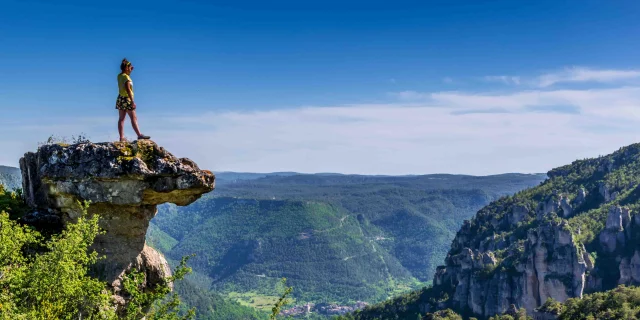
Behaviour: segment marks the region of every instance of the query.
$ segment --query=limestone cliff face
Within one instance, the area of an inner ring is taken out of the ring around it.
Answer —
[[[590,292],[600,291],[610,289],[615,285],[623,284],[636,286],[640,285],[640,214],[637,212],[633,212],[626,207],[612,206],[609,210],[605,227],[601,232],[596,240],[597,247],[598,261],[596,265],[596,272],[588,276],[587,289]]]
[[[27,153],[20,160],[25,201],[35,210],[35,216],[58,216],[64,225],[80,216],[82,210],[77,201],[90,201],[88,212],[92,214],[96,213],[101,216],[100,225],[107,233],[97,236],[93,248],[106,257],[96,267],[96,273],[111,284],[117,294],[121,288],[122,276],[133,267],[145,272],[147,283],[150,287],[171,273],[164,257],[145,244],[145,237],[149,222],[157,212],[156,205],[167,202],[183,206],[192,203],[202,195],[214,189],[214,176],[211,172],[199,169],[193,161],[185,158],[177,158],[153,142],[140,140],[132,143],[86,143],[71,145],[50,144],[42,146],[34,153]]]
[[[507,312],[512,304],[518,308],[525,308],[531,314],[550,297],[560,302],[588,293],[612,289],[619,284],[640,285],[640,143],[622,149],[611,155],[593,159],[582,160],[548,172],[549,179],[539,186],[499,200],[482,209],[473,219],[465,222],[455,237],[444,265],[437,268],[432,295],[440,297],[438,303],[423,301],[419,310],[429,311],[448,308],[483,318]]]
[[[453,296],[450,302],[456,310],[465,310],[479,316],[490,316],[507,312],[511,304],[532,311],[545,302],[548,296],[562,302],[570,297],[581,297],[583,292],[585,283],[585,273],[589,266],[583,255],[584,248],[574,244],[571,233],[566,222],[545,221],[536,228],[528,231],[525,240],[505,255],[507,258],[499,261],[492,250],[473,249],[466,247],[456,254],[450,255],[446,261],[446,266],[439,268],[433,283],[441,288],[452,288]]]
[[[596,263],[583,245],[577,242],[567,220],[549,219],[531,222],[537,226],[528,229],[525,240],[513,236],[507,239],[492,237],[472,249],[464,245],[472,245],[473,233],[470,222],[466,222],[454,241],[454,246],[461,249],[451,251],[444,266],[439,267],[433,282],[437,289],[453,292],[452,299],[439,306],[423,306],[427,311],[435,308],[452,307],[486,317],[507,312],[511,304],[525,308],[531,313],[543,304],[549,297],[561,302],[573,297],[581,297],[585,293],[608,290],[619,284],[638,286],[640,281],[640,213],[634,213],[626,207],[615,205],[609,207],[605,226],[590,245],[598,257]],[[494,250],[503,251],[503,259],[497,259]],[[518,215],[522,208],[514,207],[510,210]],[[513,214],[506,214],[504,219],[512,219]]]

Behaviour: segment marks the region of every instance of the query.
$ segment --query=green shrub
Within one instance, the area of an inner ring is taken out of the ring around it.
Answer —
[[[82,205],[84,212],[75,223],[68,224],[65,230],[46,239],[31,227],[20,225],[3,210],[25,206],[16,198],[9,196],[15,203],[0,202],[0,246],[0,320],[60,319],[117,319],[107,284],[89,275],[88,270],[98,259],[97,253],[89,249],[96,236],[101,233],[98,223],[99,215],[88,216],[86,212],[87,204]],[[126,310],[125,319],[139,319],[144,316],[150,320],[193,319],[194,309],[180,313],[180,301],[175,293],[170,299],[161,301],[169,292],[169,282],[181,279],[192,270],[186,266],[187,256],[176,269],[174,275],[168,278],[151,292],[141,292],[141,273],[133,272],[127,276],[124,282],[125,289],[132,299]],[[8,198],[4,192],[0,196],[0,200]]]
[[[427,316],[423,319],[430,320],[462,320],[462,317],[450,309],[446,309],[444,310],[438,311],[434,313],[430,313],[426,315]]]
[[[126,293],[130,296],[130,300],[127,305],[126,314],[125,319],[139,319],[143,317],[148,320],[183,320],[195,318],[195,308],[190,309],[185,312],[181,312],[180,305],[180,300],[177,294],[173,294],[168,300],[160,302],[163,298],[171,292],[169,284],[174,281],[183,279],[183,277],[192,271],[186,264],[190,256],[182,257],[182,259],[174,271],[172,276],[165,278],[163,282],[150,290],[143,291],[144,286],[145,276],[142,272],[132,272],[126,275],[123,282],[123,286]]]
[[[10,219],[8,213],[2,212],[0,216],[0,306],[0,313],[4,319],[74,319],[80,316],[86,319],[113,319],[115,315],[110,307],[109,295],[105,284],[87,274],[88,267],[97,261],[97,253],[88,250],[99,230],[97,214],[89,219],[85,214],[79,218],[77,223],[68,225],[66,230],[45,242],[39,233],[27,227],[22,226]]]

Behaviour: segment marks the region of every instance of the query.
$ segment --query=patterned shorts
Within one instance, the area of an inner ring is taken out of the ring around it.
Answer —
[[[125,96],[118,95],[118,97],[116,103],[116,109],[121,110],[134,110],[133,106],[130,99],[127,97],[123,97]]]

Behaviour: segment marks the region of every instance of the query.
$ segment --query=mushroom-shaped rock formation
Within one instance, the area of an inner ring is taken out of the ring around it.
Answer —
[[[156,213],[158,204],[169,202],[182,206],[192,203],[204,194],[213,190],[215,177],[210,171],[200,170],[194,162],[186,158],[178,158],[150,140],[139,140],[134,142],[96,143],[83,143],[71,145],[55,144],[42,145],[35,153],[28,152],[19,160],[23,178],[23,191],[26,203],[36,211],[59,216],[64,224],[77,219],[83,211],[78,202],[90,201],[88,214],[100,214],[100,225],[106,232],[96,238],[93,248],[106,257],[99,262],[94,272],[112,286],[117,294],[121,288],[122,276],[133,267],[146,273],[147,285],[153,287],[154,283],[171,274],[164,258],[152,248],[145,245],[145,237],[149,223]]]

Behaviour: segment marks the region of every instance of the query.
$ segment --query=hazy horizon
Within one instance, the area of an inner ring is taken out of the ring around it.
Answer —
[[[212,172],[217,175],[224,174],[237,174],[260,175],[273,175],[284,174],[307,175],[337,175],[350,176],[395,177],[431,176],[432,175],[455,175],[474,176],[481,177],[503,175],[511,174],[520,175],[546,175],[546,172],[506,172],[494,174],[482,175],[476,175],[444,172],[430,173],[425,173],[403,174],[397,175],[375,174],[361,174],[337,172],[303,172],[285,171],[261,172],[241,171],[243,172],[233,171],[221,170]],[[19,169],[19,165],[14,166],[8,165],[0,165],[0,167]]]

